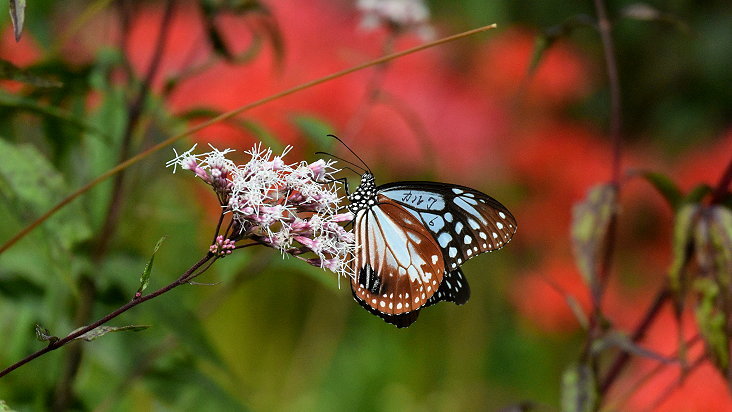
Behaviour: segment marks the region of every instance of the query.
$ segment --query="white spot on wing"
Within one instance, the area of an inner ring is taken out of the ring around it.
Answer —
[[[415,243],[420,244],[422,240],[421,238],[414,233],[412,232],[408,232],[408,235],[410,239],[411,240]]]
[[[455,225],[455,230],[457,233],[461,233],[462,230],[464,226],[463,226],[462,222],[457,222]]]
[[[469,218],[468,217],[467,221],[472,229],[475,230],[479,228],[480,228],[480,226],[478,222],[475,219]]]
[[[409,273],[410,281],[414,282],[418,280],[418,273],[416,268],[412,265],[410,265],[407,270],[408,275]]]
[[[447,246],[451,240],[452,239],[449,233],[445,232],[443,232],[438,236],[437,240],[440,246],[443,248],[447,247]]]

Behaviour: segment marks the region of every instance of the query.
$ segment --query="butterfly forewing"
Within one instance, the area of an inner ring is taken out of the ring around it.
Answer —
[[[400,182],[378,186],[378,193],[405,207],[412,215],[419,218],[423,224],[432,234],[441,249],[448,270],[454,270],[467,260],[481,253],[499,249],[509,242],[517,228],[516,221],[512,214],[501,203],[489,196],[476,190],[461,186],[430,182]]]
[[[427,229],[419,218],[411,213],[403,206],[385,196],[377,195],[377,205],[359,211],[355,219],[355,230],[358,248],[356,252],[356,276],[352,283],[353,295],[362,303],[377,311],[389,315],[397,315],[414,311],[424,305],[439,290],[445,270],[445,264],[442,252],[431,232]]]

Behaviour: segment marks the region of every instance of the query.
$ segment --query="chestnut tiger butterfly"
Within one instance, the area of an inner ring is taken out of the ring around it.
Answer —
[[[500,202],[477,190],[453,184],[421,181],[394,182],[376,186],[374,176],[364,161],[337,137],[329,135],[342,143],[366,168],[346,162],[363,170],[358,188],[352,193],[348,193],[349,209],[355,217],[352,222],[356,246],[354,275],[351,282],[352,296],[367,311],[400,328],[407,327],[415,322],[421,310],[442,301],[448,301],[460,305],[466,303],[470,295],[469,285],[460,267],[465,261],[482,253],[500,249],[508,243],[517,230],[516,218]]]

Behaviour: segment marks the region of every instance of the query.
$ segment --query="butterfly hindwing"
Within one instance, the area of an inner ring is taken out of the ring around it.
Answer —
[[[409,326],[417,320],[419,313],[421,309],[433,305],[442,301],[448,301],[460,305],[466,303],[470,295],[470,289],[466,279],[459,268],[455,271],[445,273],[443,280],[437,292],[429,298],[421,308],[409,312],[397,314],[389,314],[373,308],[358,296],[355,289],[352,290],[354,298],[361,306],[371,313],[381,318],[386,322],[394,325],[401,329]]]
[[[439,290],[445,270],[445,265],[441,250],[431,233],[424,226],[420,220],[399,204],[384,196],[377,196],[377,205],[359,211],[355,219],[354,228],[358,247],[356,251],[356,275],[352,282],[352,290],[358,301],[385,315],[398,315],[414,311],[421,307]]]
[[[354,298],[361,306],[372,314],[381,318],[386,322],[394,325],[399,328],[404,328],[409,326],[416,321],[419,315],[420,309],[417,309],[409,312],[393,315],[382,312],[373,308],[364,301],[356,294],[356,290],[352,288],[352,293]]]
[[[443,301],[453,302],[458,305],[462,305],[466,303],[470,296],[470,287],[461,269],[458,268],[450,272],[446,272],[442,282],[436,293],[426,302],[424,307],[430,306]]]
[[[419,217],[423,224],[433,235],[443,253],[447,269],[455,269],[469,259],[481,253],[500,249],[510,241],[517,227],[515,218],[501,203],[489,196],[476,190],[462,186],[430,182],[399,182],[378,186],[377,192],[403,206],[415,216]]]

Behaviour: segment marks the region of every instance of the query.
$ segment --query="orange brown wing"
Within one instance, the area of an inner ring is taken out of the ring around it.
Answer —
[[[382,195],[377,195],[377,204],[358,213],[355,220],[356,246],[356,275],[352,282],[353,294],[364,306],[387,316],[406,314],[418,310],[434,295],[440,286],[445,272],[445,264],[441,250],[433,236],[420,220],[401,205]],[[414,318],[410,323],[416,320],[416,312]]]

